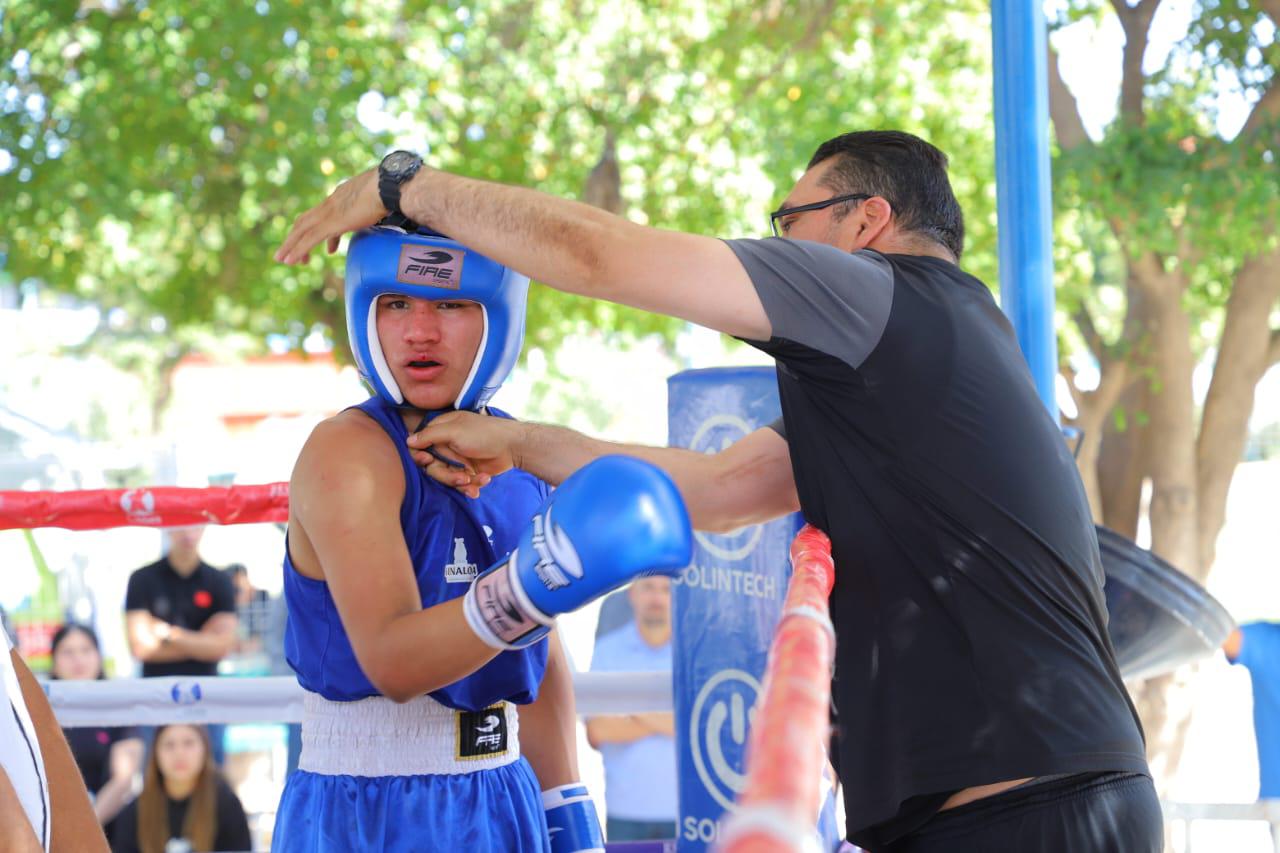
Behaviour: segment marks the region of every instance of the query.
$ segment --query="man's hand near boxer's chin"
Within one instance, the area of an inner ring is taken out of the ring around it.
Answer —
[[[478,497],[480,491],[493,477],[519,465],[519,458],[513,451],[525,425],[518,421],[458,411],[437,416],[421,431],[411,434],[407,441],[412,457],[434,480],[457,489],[472,498]],[[429,446],[442,456],[460,463],[463,467],[451,466],[428,451]]]

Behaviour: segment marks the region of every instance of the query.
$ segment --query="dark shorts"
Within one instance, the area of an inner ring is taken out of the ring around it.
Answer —
[[[1021,787],[939,813],[915,831],[875,853],[1010,853],[1017,850],[1043,853],[1161,853],[1163,847],[1163,821],[1158,799],[1151,779],[1147,775],[1124,772],[1082,774]]]

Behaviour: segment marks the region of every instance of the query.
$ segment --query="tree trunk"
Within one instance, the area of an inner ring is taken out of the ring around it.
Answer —
[[[1146,411],[1149,384],[1142,378],[1120,395],[1117,405],[1127,413],[1125,427],[1121,430],[1110,412],[1104,420],[1097,470],[1101,505],[1102,524],[1131,539],[1136,539],[1141,509],[1142,486],[1146,476],[1145,439],[1148,427],[1136,416]]]
[[[1186,735],[1191,721],[1194,698],[1194,684],[1199,674],[1199,665],[1191,665],[1167,674],[1146,680],[1130,689],[1143,724],[1148,759],[1153,775],[1160,787],[1162,796],[1167,795],[1169,785],[1175,777],[1184,750]]]
[[[1146,416],[1150,386],[1144,375],[1149,369],[1149,348],[1146,344],[1149,336],[1148,301],[1145,293],[1130,276],[1126,290],[1126,310],[1120,344],[1115,347],[1115,361],[1123,360],[1124,372],[1113,391],[1116,397],[1101,417],[1096,470],[1098,493],[1095,515],[1104,525],[1132,539],[1136,539],[1141,509],[1142,486],[1147,475],[1145,454],[1147,429]],[[1116,372],[1099,356],[1103,372],[1098,392],[1102,392],[1108,375]],[[1125,414],[1122,429],[1113,416],[1118,406]]]
[[[1184,287],[1180,277],[1163,271],[1159,259],[1149,254],[1134,261],[1134,271],[1147,301],[1149,360],[1153,377],[1148,398],[1149,427],[1146,444],[1147,470],[1153,484],[1149,513],[1153,551],[1198,580],[1204,579],[1197,544],[1197,489],[1195,408],[1191,380],[1195,364],[1189,319],[1181,303]]]
[[[158,435],[163,432],[162,425],[173,390],[173,378],[177,367],[184,357],[191,352],[191,345],[175,342],[156,365],[155,384],[152,400],[152,422],[151,427],[153,434]]]
[[[1210,388],[1205,401],[1197,447],[1199,501],[1198,524],[1199,563],[1206,575],[1213,563],[1217,538],[1225,521],[1225,510],[1230,483],[1247,441],[1249,419],[1253,410],[1255,388],[1271,364],[1270,313],[1280,295],[1280,249],[1252,258],[1245,263],[1233,283]]]
[[[1080,432],[1081,436],[1077,457],[1077,463],[1095,522],[1102,523],[1104,502],[1099,474],[1100,457],[1106,425],[1113,409],[1131,383],[1132,372],[1127,361],[1112,361],[1101,364],[1102,375],[1098,387],[1092,392],[1076,395],[1078,412],[1074,425]]]

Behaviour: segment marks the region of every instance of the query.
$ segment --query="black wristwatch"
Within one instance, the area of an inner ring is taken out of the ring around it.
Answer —
[[[400,208],[401,190],[403,184],[409,180],[422,168],[424,161],[418,154],[404,150],[396,150],[385,156],[378,167],[378,189],[381,201],[390,214],[403,214]]]

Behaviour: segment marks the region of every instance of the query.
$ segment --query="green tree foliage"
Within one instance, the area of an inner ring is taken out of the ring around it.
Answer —
[[[921,133],[952,153],[956,182],[971,221],[970,269],[991,279],[994,273],[988,56],[984,3],[877,3],[716,1],[690,2],[488,0],[471,4],[382,0],[270,0],[193,4],[169,0],[15,0],[0,15],[0,148],[8,152],[0,182],[0,251],[7,253],[7,272],[115,308],[115,332],[165,328],[172,356],[211,331],[304,335],[318,324],[342,338],[340,259],[327,258],[304,268],[282,268],[269,258],[294,216],[324,197],[335,181],[369,166],[394,145],[419,148],[435,166],[575,197],[606,154],[615,151],[620,213],[662,227],[734,236],[765,233],[767,211],[785,192],[818,142],[848,129],[891,125]],[[671,321],[539,289],[531,304],[530,341],[549,350],[565,335],[592,325],[625,335],[672,332]]]
[[[1201,579],[1209,572],[1230,474],[1243,449],[1254,384],[1280,355],[1273,314],[1280,291],[1280,169],[1280,91],[1274,81],[1280,53],[1274,30],[1280,7],[1276,0],[1202,0],[1183,35],[1164,51],[1148,47],[1159,31],[1160,0],[1132,4],[1112,4],[1126,40],[1118,114],[1096,139],[1087,136],[1073,96],[1055,73],[1051,81],[1054,125],[1061,152],[1055,163],[1058,245],[1059,306],[1076,321],[1064,328],[1068,353],[1084,344],[1100,366],[1103,383],[1092,393],[1076,392],[1083,420],[1094,432],[1082,457],[1098,514],[1108,523],[1130,531],[1136,522],[1139,484],[1145,477],[1153,481],[1152,528],[1156,550]],[[1211,352],[1218,354],[1210,393],[1201,413],[1192,406],[1191,372]],[[1223,127],[1222,105],[1231,100],[1246,105],[1243,123]],[[1061,24],[1106,14],[1094,3],[1081,3],[1078,13],[1064,12]],[[1150,440],[1127,444],[1123,433],[1150,427]]]
[[[1085,390],[1075,382],[1079,357],[1064,359],[1064,369],[1080,412],[1075,422],[1085,429],[1079,463],[1097,519],[1132,536],[1138,525],[1144,484],[1150,484],[1149,517],[1152,549],[1198,580],[1208,577],[1225,516],[1228,488],[1245,449],[1255,387],[1269,368],[1280,362],[1280,171],[1280,92],[1275,75],[1280,63],[1280,0],[1199,0],[1184,34],[1170,46],[1153,44],[1170,28],[1160,0],[1112,0],[1109,9],[1094,0],[1077,0],[1059,23],[1082,20],[1118,22],[1124,38],[1117,116],[1100,134],[1088,135],[1073,94],[1050,62],[1051,112],[1061,154],[1055,163],[1058,222],[1059,305],[1074,321],[1063,326],[1067,354],[1086,348],[1101,376],[1096,388]],[[1167,782],[1176,772],[1189,719],[1168,696],[1169,688],[1187,673],[1150,679],[1136,693],[1156,774]],[[1212,356],[1212,377],[1202,403],[1193,393],[1193,373]],[[1246,106],[1246,114],[1228,123],[1221,107],[1234,99]]]

